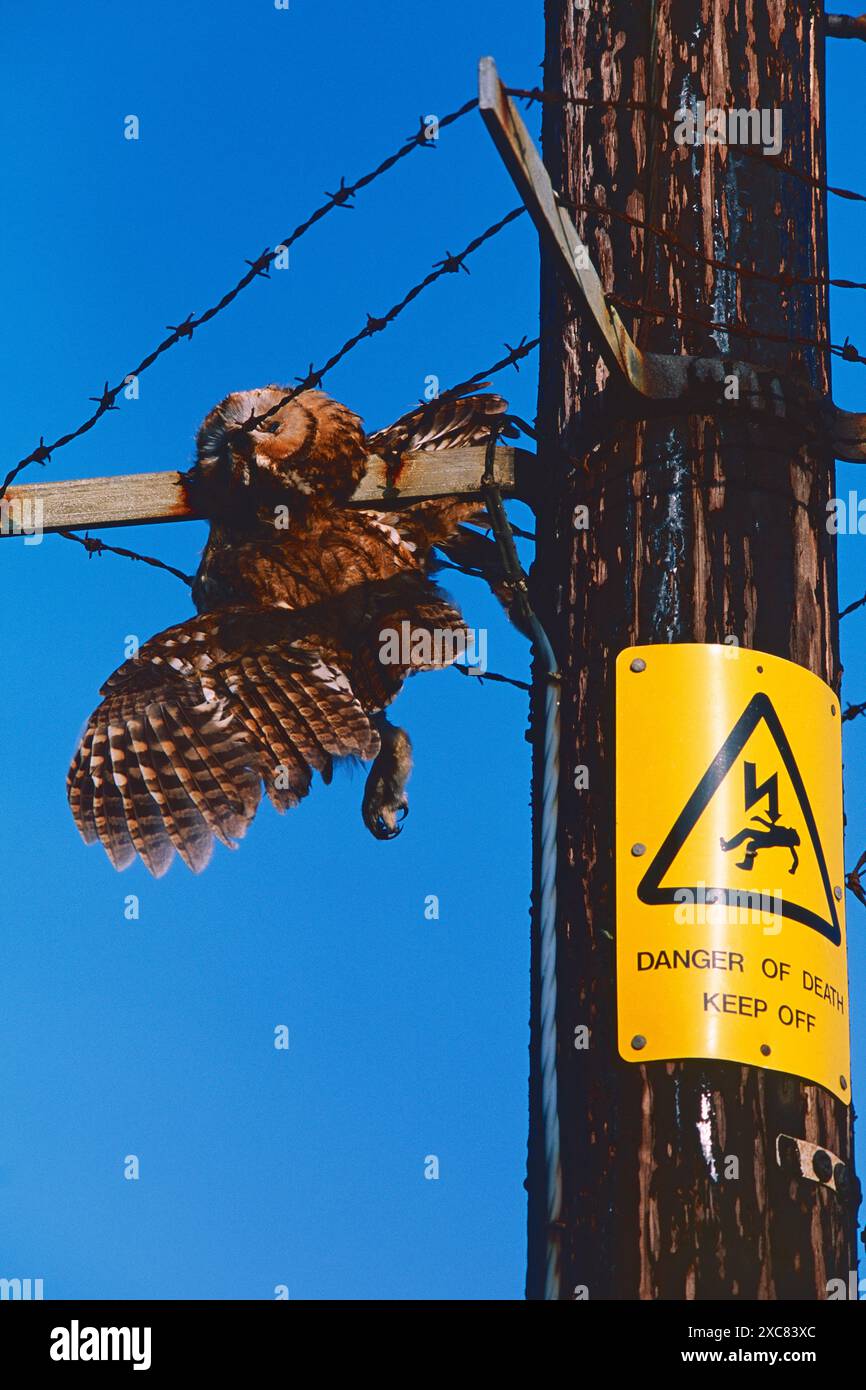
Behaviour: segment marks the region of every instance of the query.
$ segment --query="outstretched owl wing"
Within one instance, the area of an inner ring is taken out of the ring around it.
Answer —
[[[507,402],[495,393],[482,394],[447,396],[419,405],[392,424],[368,436],[367,444],[371,451],[390,461],[397,460],[402,453],[411,450],[435,451],[486,443],[495,427],[499,438],[516,438],[519,432],[507,417]]]
[[[408,674],[449,665],[463,654],[465,631],[461,616],[436,587],[416,572],[358,586],[347,595],[293,611],[235,606],[199,615],[158,634],[112,675],[102,688],[103,700],[90,717],[69,771],[67,786],[71,811],[85,843],[101,842],[115,868],[125,869],[138,854],[154,877],[167,872],[176,851],[190,868],[199,872],[210,860],[215,839],[233,849],[255,816],[264,787],[275,808],[284,812],[308,794],[314,770],[330,782],[334,759],[373,759],[380,750],[380,733],[369,715],[391,702]]]
[[[229,609],[193,618],[154,637],[104,684],[102,702],[90,717],[66,780],[70,807],[84,842],[100,841],[116,869],[126,868],[138,853],[151,873],[161,877],[177,852],[190,868],[199,872],[210,860],[215,838],[233,849],[255,815],[263,781],[271,799],[280,811],[295,804],[308,793],[314,769],[329,781],[334,757],[371,758],[379,751],[379,736],[352,691],[346,675],[334,661],[294,639],[284,614]]]

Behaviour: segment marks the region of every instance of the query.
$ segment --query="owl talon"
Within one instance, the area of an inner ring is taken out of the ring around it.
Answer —
[[[362,812],[364,821],[374,837],[382,841],[396,838],[402,831],[403,823],[408,815],[408,802],[404,794],[400,801],[376,801],[376,792],[382,793],[384,789],[380,782],[377,787],[370,789],[370,794],[365,795]]]
[[[362,817],[368,829],[378,840],[392,840],[400,834],[409,809],[405,787],[411,768],[411,745],[405,731],[394,727],[380,714],[373,719],[380,733],[381,747],[367,778],[362,807]]]

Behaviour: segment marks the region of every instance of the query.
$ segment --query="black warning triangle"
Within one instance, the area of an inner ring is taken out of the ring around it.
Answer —
[[[638,899],[648,905],[672,904],[683,901],[675,896],[685,891],[698,895],[698,885],[685,885],[661,888],[661,882],[701,816],[761,721],[765,723],[777,747],[797,797],[817,861],[827,903],[827,918],[782,898],[781,914],[812,928],[836,945],[842,943],[838,916],[822,846],[804,784],[785,732],[769,697],[762,692],[753,696],[695,789],[650,864],[637,889]],[[702,889],[708,902],[738,904],[742,898],[741,890],[707,887]]]

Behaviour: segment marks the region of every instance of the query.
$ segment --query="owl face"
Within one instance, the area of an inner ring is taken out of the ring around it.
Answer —
[[[233,500],[240,505],[268,506],[281,499],[295,503],[327,500],[337,504],[347,501],[355,490],[366,468],[368,454],[363,427],[358,416],[320,391],[305,391],[281,405],[289,387],[271,386],[231,394],[208,414],[199,431],[193,480],[200,505],[206,509],[209,499],[222,509]]]

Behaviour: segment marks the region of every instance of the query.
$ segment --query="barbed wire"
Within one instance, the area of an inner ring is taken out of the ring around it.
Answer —
[[[825,276],[799,276],[787,271],[771,272],[710,256],[674,235],[631,214],[610,208],[603,204],[582,202],[572,203],[560,198],[560,205],[571,211],[578,211],[612,218],[644,231],[687,258],[696,259],[713,268],[734,273],[743,278],[757,279],[786,288],[797,286],[828,286],[845,289],[866,290],[866,283]]]
[[[827,344],[818,340],[814,340],[809,344],[809,340],[803,339],[781,339],[785,341],[801,341],[822,351],[828,351],[831,355],[836,356],[847,362],[866,365],[866,356],[861,354],[855,344],[851,343],[850,338],[846,335],[844,342],[840,344]]]
[[[519,373],[519,362],[533,352],[540,344],[540,336],[530,340],[525,334],[515,346],[505,343],[506,355],[462,382],[457,383],[439,394],[434,400],[420,402],[423,406],[428,406],[432,412],[444,401],[462,396],[486,383],[486,379],[513,365]]]
[[[297,385],[261,414],[252,414],[235,428],[237,433],[249,432],[256,429],[304,391],[318,387],[326,375],[350,352],[360,343],[386,328],[416,299],[430,286],[446,275],[455,274],[462,270],[469,273],[464,263],[465,259],[527,211],[522,204],[508,213],[471,240],[461,252],[453,254],[448,250],[441,261],[434,263],[433,269],[416,284],[380,318],[367,313],[366,325],[347,339],[339,349],[318,369],[311,365],[306,376],[297,380]]]
[[[677,124],[681,118],[677,111],[660,104],[633,99],[614,99],[573,96],[536,87],[532,88],[505,87],[505,91],[508,96],[523,100],[528,104],[546,102],[590,108],[597,107],[633,112],[642,112],[655,115],[668,124]],[[760,160],[766,165],[797,179],[818,190],[844,199],[866,203],[866,193],[834,185],[790,164],[779,156],[769,155],[763,151],[743,144],[730,147],[747,157]]]
[[[122,547],[113,546],[99,539],[90,537],[88,531],[82,536],[70,530],[58,530],[55,534],[82,545],[88,553],[89,558],[105,553],[109,553],[135,561],[139,561],[156,568],[169,572],[189,586],[193,584],[195,578],[157,558]]]
[[[770,272],[709,256],[681,239],[634,216],[596,203],[569,203],[563,198],[562,205],[570,210],[617,218],[650,234],[684,255],[688,255],[712,267],[786,287],[797,285],[830,285],[834,287],[861,290],[866,289],[866,283],[830,276],[796,276],[789,272]],[[842,345],[822,340],[764,332],[745,326],[708,320],[673,309],[651,308],[611,294],[606,298],[637,314],[676,319],[712,331],[722,331],[758,341],[763,340],[804,347],[837,356],[843,361],[866,365],[866,358],[847,335]],[[656,103],[627,99],[622,100],[572,96],[539,88],[506,87],[506,94],[527,102],[550,102],[655,114],[667,122],[679,120],[678,114]],[[781,160],[745,145],[737,145],[737,150],[768,162],[783,172],[802,179],[811,186],[841,197],[866,202],[866,195],[832,185]]]
[[[442,392],[432,402],[422,401],[423,406],[429,405],[432,409],[439,406],[442,400],[464,395],[467,391],[485,384],[486,379],[512,366],[519,372],[519,362],[526,357],[539,346],[540,338],[529,340],[525,334],[513,348],[506,343],[507,353],[491,365],[479,371],[465,381],[458,383]],[[90,555],[108,553],[139,561],[167,571],[191,585],[194,578],[156,558],[126,548],[113,546],[97,539],[64,530],[55,533],[85,546]],[[512,525],[514,535],[534,542],[536,538],[534,533]],[[468,573],[470,569],[444,562],[448,567],[459,568]]]
[[[431,399],[423,398],[418,401],[419,410],[434,415],[444,401],[461,398],[473,391],[482,389],[489,384],[489,378],[512,365],[519,374],[519,363],[540,345],[540,336],[530,339],[525,334],[515,346],[505,343],[506,354],[491,365],[478,371],[470,377],[439,392]],[[534,427],[509,412],[508,419],[518,425],[523,432],[533,437],[535,433]],[[535,539],[534,535],[512,527],[516,534],[528,539]],[[418,428],[423,428],[424,416],[422,412]]]
[[[343,175],[335,192],[326,194],[326,200],[272,249],[266,248],[253,260],[245,262],[249,268],[214,304],[198,315],[191,313],[176,325],[169,325],[169,334],[113,387],[106,380],[99,396],[89,397],[96,403],[97,409],[78,425],[48,444],[41,435],[38,446],[11,467],[0,487],[0,500],[17,476],[32,463],[46,464],[54,453],[91,430],[104,415],[118,407],[115,402],[131,378],[138,378],[164,354],[181,341],[190,339],[194,331],[213,319],[227,307],[257,278],[269,278],[269,268],[281,253],[288,249],[337,207],[352,210],[355,195],[392,169],[417,148],[435,148],[436,141],[430,137],[430,124],[422,116],[419,129],[376,166],[348,185]],[[436,120],[436,133],[452,125],[478,106],[476,97]]]
[[[635,314],[675,320],[712,331],[720,331],[754,340],[775,342],[792,346],[800,346],[837,356],[847,361],[866,365],[866,357],[862,356],[854,344],[846,337],[844,344],[834,344],[825,340],[808,338],[803,336],[779,334],[722,321],[710,320],[678,310],[644,305],[617,294],[606,294],[606,300]]]
[[[351,336],[318,370],[311,366],[308,376],[303,379],[274,406],[260,416],[251,416],[237,428],[237,434],[247,431],[264,421],[306,389],[319,384],[327,373],[362,341],[387,327],[426,289],[445,275],[467,269],[462,262],[526,211],[521,206],[507,214],[471,240],[463,250],[455,255],[449,252],[380,319],[367,315],[366,326]],[[55,533],[86,546],[90,554],[112,553],[168,571],[190,585],[192,578],[157,558],[90,538],[85,539],[67,530],[59,530]],[[491,375],[512,364],[519,371],[518,363],[538,345],[539,338],[527,343],[526,336],[513,348],[506,344],[508,354],[482,373],[478,373],[467,383],[460,383],[428,404],[434,407],[456,392],[463,393],[462,387],[478,382],[483,375]]]

